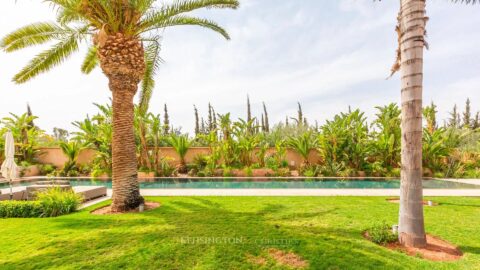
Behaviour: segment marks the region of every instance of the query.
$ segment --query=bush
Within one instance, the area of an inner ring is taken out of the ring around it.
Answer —
[[[223,172],[223,177],[231,177],[236,176],[233,173],[231,168],[229,167],[224,167]]]
[[[253,175],[253,169],[250,167],[245,167],[244,170],[245,176],[250,177],[254,176]]]
[[[41,216],[43,212],[42,207],[40,203],[36,201],[0,201],[0,218],[20,218],[37,217]]]
[[[70,213],[76,211],[83,199],[72,191],[63,191],[58,188],[53,188],[43,192],[37,193],[37,201],[0,201],[0,218],[15,218],[13,217],[22,218],[45,217],[53,217]]]
[[[394,233],[393,234],[392,227],[393,226],[391,226],[384,221],[384,222],[374,224],[373,226],[366,230],[371,241],[378,244],[384,245],[388,243],[396,242],[398,239],[398,234]]]
[[[43,165],[39,165],[40,173],[42,175],[50,175],[54,173],[56,169],[56,167],[51,164],[41,164]]]
[[[171,159],[169,158],[162,158],[160,161],[159,167],[159,171],[157,173],[158,176],[163,177],[171,177],[176,175],[177,173],[176,168],[170,164]]]
[[[62,215],[70,213],[76,211],[78,207],[81,203],[82,199],[80,195],[76,194],[72,191],[64,191],[58,188],[51,188],[44,192],[39,192],[37,195],[37,201],[34,202],[39,203],[42,210],[41,217],[53,217]]]

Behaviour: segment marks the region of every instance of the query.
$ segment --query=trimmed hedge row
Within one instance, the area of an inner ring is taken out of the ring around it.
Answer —
[[[54,217],[70,213],[76,211],[82,200],[80,196],[72,191],[63,191],[58,188],[53,188],[37,194],[37,200],[33,201],[0,201],[0,218],[13,218],[48,217]]]
[[[18,218],[39,217],[42,215],[43,211],[42,205],[37,201],[0,201],[0,218]]]

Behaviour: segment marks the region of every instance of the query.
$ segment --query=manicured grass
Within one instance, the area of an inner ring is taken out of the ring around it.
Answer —
[[[441,206],[425,208],[427,231],[460,246],[465,255],[462,260],[455,262],[431,262],[385,249],[362,238],[361,232],[375,221],[385,221],[396,224],[398,205],[386,202],[385,198],[347,197],[154,197],[147,200],[161,202],[161,207],[145,213],[108,216],[94,216],[88,212],[99,205],[77,213],[55,218],[15,219],[0,219],[0,269],[32,269],[49,268],[72,269],[118,269],[122,268],[141,269],[289,269],[269,259],[263,268],[250,262],[247,255],[266,256],[268,248],[272,247],[296,253],[308,261],[311,269],[413,269],[480,269],[480,198],[433,198]],[[204,243],[216,237],[215,243]]]

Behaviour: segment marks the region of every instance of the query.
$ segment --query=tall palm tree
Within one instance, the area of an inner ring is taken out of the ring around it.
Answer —
[[[133,115],[134,111],[133,98],[137,91],[139,82],[142,82],[141,104],[149,99],[154,85],[154,75],[160,62],[159,53],[159,30],[168,27],[180,25],[196,25],[210,29],[229,39],[228,33],[214,22],[205,19],[190,16],[185,13],[202,8],[227,8],[236,9],[239,5],[238,0],[181,0],[168,4],[155,5],[156,0],[45,0],[57,10],[57,23],[47,22],[35,23],[16,30],[3,38],[0,45],[5,51],[12,52],[27,47],[53,41],[57,42],[49,49],[42,52],[29,62],[13,79],[15,83],[23,83],[63,62],[72,54],[78,50],[82,42],[89,44],[89,49],[81,68],[84,73],[90,73],[99,63],[103,72],[109,80],[109,87],[112,93],[113,121],[113,195],[112,211],[125,211],[136,207],[143,202],[136,177],[137,166],[135,152],[135,140],[133,126]]]
[[[423,80],[423,51],[427,44],[425,40],[427,19],[426,14],[426,0],[400,0],[400,10],[397,17],[398,23],[396,29],[398,40],[397,59],[392,68],[392,75],[399,70],[401,74],[401,125],[402,129],[401,154],[401,178],[399,224],[399,242],[406,246],[421,247],[426,246],[426,238],[424,226],[422,176],[422,102]],[[453,2],[472,3],[478,3],[478,0],[452,0]]]

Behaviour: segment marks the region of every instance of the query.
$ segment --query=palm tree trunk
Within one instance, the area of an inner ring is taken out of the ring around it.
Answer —
[[[399,242],[406,246],[423,247],[427,244],[424,227],[422,179],[422,99],[423,77],[423,52],[426,20],[425,13],[425,0],[400,0],[401,6],[399,17],[399,29],[398,27],[399,38],[401,81],[402,88],[401,93],[402,114],[401,175],[399,224]]]
[[[128,76],[119,74],[109,76],[109,85],[113,96],[112,105],[113,113],[113,139],[112,144],[113,178],[112,183],[113,187],[112,207],[112,211],[117,212],[121,212],[138,207],[143,201],[139,191],[139,185],[137,179],[137,167],[136,150],[133,120],[134,122],[134,109],[133,98],[137,89],[137,82],[133,80]]]

